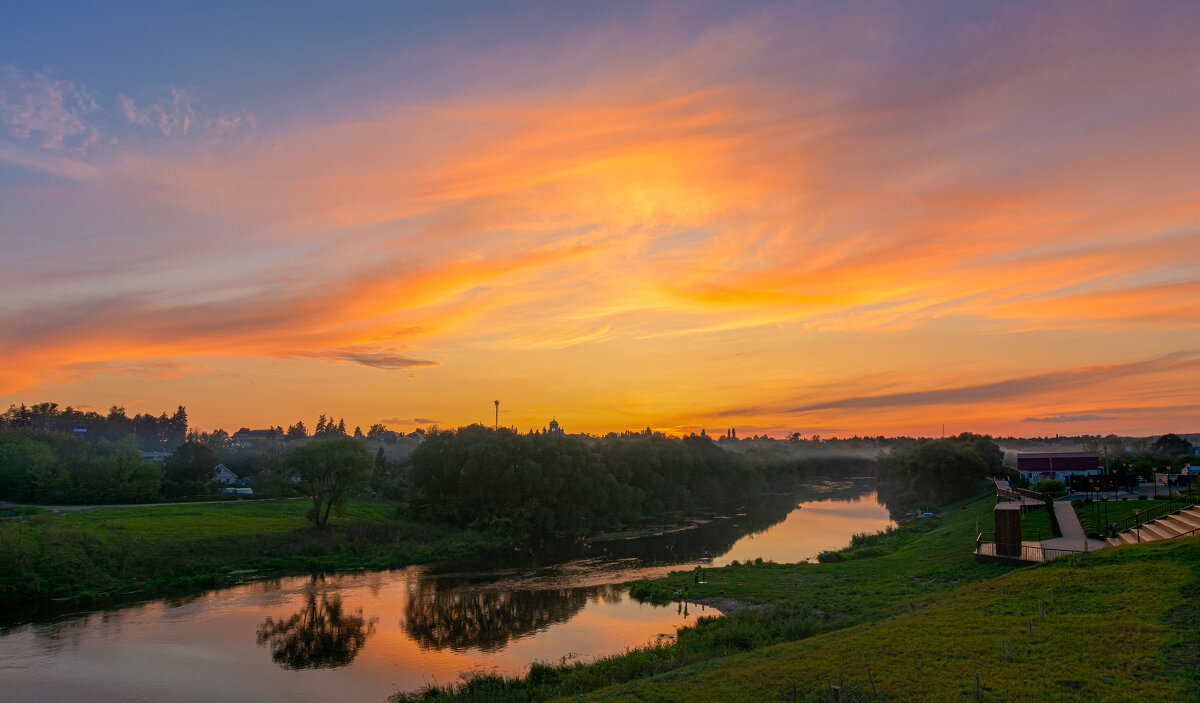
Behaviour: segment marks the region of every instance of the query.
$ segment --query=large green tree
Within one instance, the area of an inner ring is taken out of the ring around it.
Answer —
[[[180,445],[166,461],[165,466],[166,479],[180,483],[187,482],[206,483],[213,479],[218,461],[216,455],[208,445],[193,441],[189,441]]]
[[[921,439],[911,444],[896,448],[879,462],[878,473],[880,494],[893,512],[903,512],[919,502],[928,502],[940,505],[964,498],[976,492],[983,478],[1002,473],[1002,453],[990,436],[964,433],[956,437],[935,440]]]
[[[284,465],[294,470],[300,478],[300,486],[314,501],[307,517],[318,527],[325,528],[332,511],[340,511],[352,491],[364,485],[368,481],[373,461],[371,455],[361,442],[347,437],[339,437],[332,439],[311,441],[291,451],[284,459]]]
[[[1159,437],[1153,444],[1152,448],[1155,454],[1171,456],[1192,454],[1194,450],[1193,444],[1173,433],[1169,433]]]

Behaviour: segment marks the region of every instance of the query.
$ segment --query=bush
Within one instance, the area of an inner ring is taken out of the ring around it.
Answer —
[[[1046,480],[1035,483],[1031,486],[1031,490],[1049,495],[1050,497],[1054,498],[1066,495],[1066,486],[1063,481],[1055,480]]]
[[[668,587],[657,582],[645,580],[639,580],[632,583],[629,590],[629,595],[637,600],[655,603],[668,603],[673,601],[673,595]]]

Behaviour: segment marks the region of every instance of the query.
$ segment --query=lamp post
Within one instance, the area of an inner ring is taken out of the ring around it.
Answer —
[[[1107,503],[1109,500],[1109,496],[1103,496],[1101,500],[1103,505],[1105,532],[1106,534],[1109,524],[1108,520]]]
[[[1141,541],[1140,536],[1140,509],[1134,509],[1133,513],[1135,517],[1137,528],[1137,533],[1138,543],[1140,544]]]

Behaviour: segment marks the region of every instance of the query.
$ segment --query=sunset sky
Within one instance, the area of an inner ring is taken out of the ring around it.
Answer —
[[[556,416],[568,432],[640,429],[837,436],[977,432],[1023,436],[1112,432],[1139,435],[1200,430],[1200,2],[806,3],[180,3],[6,2],[0,22],[0,404],[43,402],[156,413],[184,404],[198,429],[314,424],[319,413],[400,430],[491,421],[498,398],[502,425],[539,429]]]

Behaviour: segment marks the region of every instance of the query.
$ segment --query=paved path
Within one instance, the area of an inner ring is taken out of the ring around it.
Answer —
[[[1062,537],[1042,541],[1041,545],[1046,548],[1059,549],[1066,549],[1094,551],[1109,546],[1104,540],[1088,539],[1069,500],[1053,501],[1054,508]]]
[[[0,507],[8,506],[43,509],[55,512],[74,512],[110,508],[140,508],[162,506],[197,505],[223,505],[256,502],[263,502],[283,500],[297,500],[304,499],[304,497],[290,497],[286,498],[250,498],[196,501],[125,504],[81,505],[45,505],[23,504],[0,501]]]

